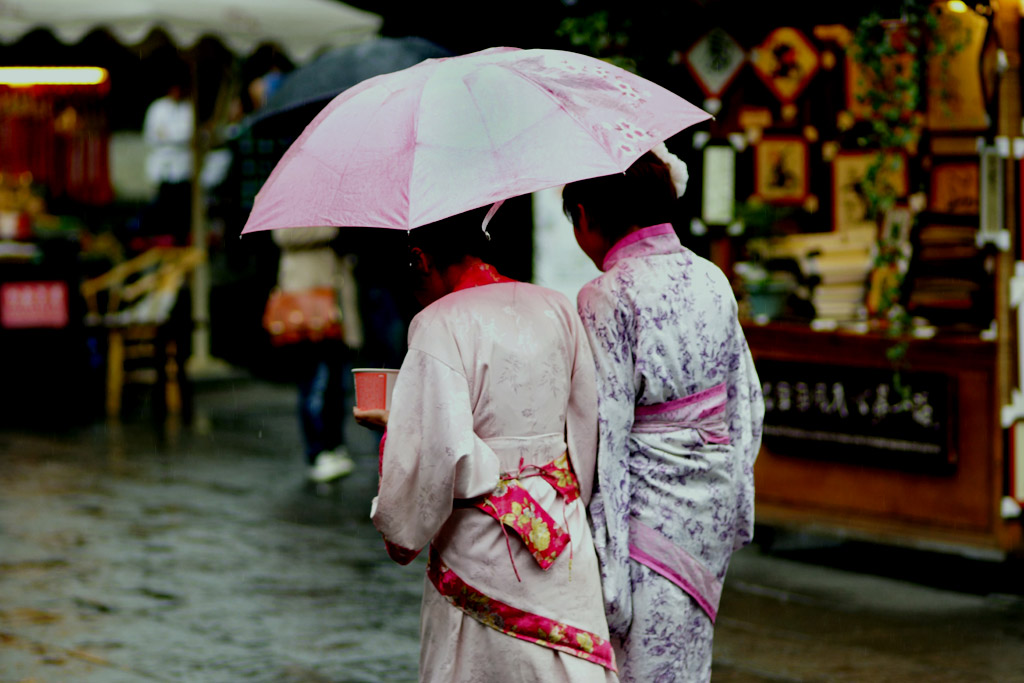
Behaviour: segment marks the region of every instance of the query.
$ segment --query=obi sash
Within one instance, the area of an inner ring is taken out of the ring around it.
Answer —
[[[495,490],[485,498],[473,505],[516,533],[522,540],[542,569],[548,569],[571,541],[568,529],[558,525],[551,516],[521,484],[521,480],[530,477],[540,477],[551,485],[567,504],[580,497],[578,482],[565,452],[553,461],[541,466],[521,464],[518,471],[503,473]]]
[[[629,529],[629,555],[631,559],[647,567],[672,582],[693,598],[714,623],[722,590],[722,583],[698,558],[660,532],[632,517]],[[703,444],[731,444],[726,418],[727,385],[723,383],[682,398],[664,403],[636,408],[632,433],[664,433],[687,429],[695,429]]]
[[[596,634],[553,619],[525,611],[490,597],[464,581],[444,562],[435,546],[431,543],[427,575],[431,583],[450,604],[482,624],[512,637],[565,653],[592,662],[612,671],[617,671],[612,645],[608,640]]]
[[[482,624],[512,637],[565,653],[592,662],[612,671],[616,671],[614,653],[609,641],[595,633],[537,614],[528,612],[493,598],[467,583],[446,564],[435,546],[431,543],[427,571],[428,580],[449,603]],[[567,454],[563,454],[543,466],[521,465],[517,471],[504,473],[496,489],[484,499],[470,505],[486,513],[517,534],[543,569],[548,569],[570,542],[568,529],[558,525],[550,515],[520,483],[527,477],[541,477],[552,486],[567,504],[580,497],[579,486]]]
[[[696,430],[704,444],[712,443],[729,445],[730,441],[728,426],[725,420],[726,410],[727,388],[724,382],[710,388],[682,398],[659,404],[635,407],[632,433],[664,433],[690,428]]]
[[[633,517],[630,521],[630,535],[629,554],[631,559],[647,567],[673,583],[693,598],[714,623],[722,592],[722,583],[700,560],[655,529],[644,524]]]

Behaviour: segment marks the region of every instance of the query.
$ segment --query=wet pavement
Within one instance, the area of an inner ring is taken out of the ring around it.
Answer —
[[[419,601],[423,584],[423,560],[403,568],[388,561],[367,515],[377,476],[374,434],[348,423],[349,446],[358,460],[356,472],[335,484],[311,486],[304,477],[292,387],[246,379],[200,387],[191,424],[177,428],[138,418],[122,425],[100,424],[64,433],[0,431],[0,681],[138,683],[150,681],[299,683],[415,681]],[[1004,564],[792,536],[778,537],[769,551],[756,545],[737,554],[728,578],[716,632],[714,681],[938,681],[1024,681],[1024,572]]]

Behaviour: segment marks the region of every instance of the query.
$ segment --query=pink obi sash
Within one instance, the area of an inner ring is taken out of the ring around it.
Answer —
[[[543,478],[562,496],[567,504],[580,497],[579,486],[566,453],[543,466],[521,465],[518,472],[508,472],[503,474],[496,489],[484,499],[472,505],[489,515],[513,531],[520,537],[543,570],[548,569],[571,541],[568,530],[558,525],[551,516],[521,484],[521,479],[537,476]]]
[[[445,564],[435,547],[431,543],[427,575],[432,584],[449,603],[482,624],[513,637],[562,652],[595,663],[612,671],[617,671],[612,646],[607,640],[596,634],[547,617],[527,612],[492,598],[465,582]]]
[[[632,432],[637,433],[663,433],[689,428],[696,429],[703,442],[728,445],[730,441],[728,426],[725,420],[727,389],[725,382],[686,397],[663,403],[636,407]]]
[[[722,583],[698,559],[656,530],[635,519],[630,519],[630,540],[629,553],[631,559],[647,567],[672,582],[693,598],[714,622],[719,604],[722,590]]]

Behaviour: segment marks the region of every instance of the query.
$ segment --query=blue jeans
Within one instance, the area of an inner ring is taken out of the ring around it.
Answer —
[[[306,459],[309,464],[313,463],[319,453],[335,449],[343,443],[343,426],[345,418],[345,400],[351,384],[350,364],[348,351],[341,343],[318,343],[309,345],[309,357],[303,361],[298,388],[299,392],[298,411],[303,435]]]

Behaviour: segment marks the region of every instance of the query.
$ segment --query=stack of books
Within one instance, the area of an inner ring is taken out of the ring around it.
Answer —
[[[782,237],[772,244],[772,256],[779,258],[793,258],[798,262],[806,279],[816,283],[811,290],[810,298],[818,318],[840,321],[856,320],[864,317],[864,307],[868,278],[873,266],[876,232],[873,226],[836,232],[799,234]]]
[[[918,230],[913,258],[908,276],[910,291],[907,306],[908,312],[939,324],[970,322],[980,312],[976,308],[978,296],[982,293],[985,274],[982,255],[975,242],[977,227],[969,225],[924,225]]]

